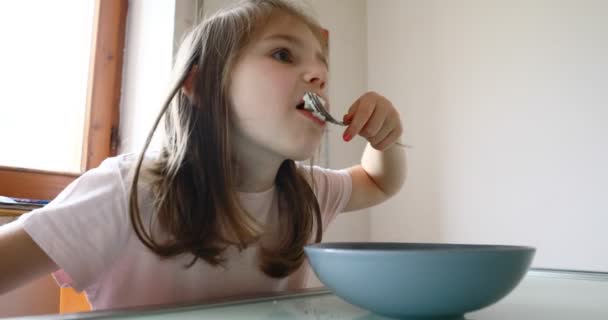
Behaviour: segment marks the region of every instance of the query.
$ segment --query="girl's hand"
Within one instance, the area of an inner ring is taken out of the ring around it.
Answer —
[[[350,107],[348,112],[344,117],[343,121],[349,124],[343,135],[344,141],[350,141],[354,136],[359,135],[365,138],[376,150],[383,150],[398,141],[403,131],[399,114],[390,101],[384,97],[374,92],[368,92],[363,95]]]

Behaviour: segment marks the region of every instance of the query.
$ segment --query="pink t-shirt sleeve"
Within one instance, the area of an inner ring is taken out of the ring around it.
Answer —
[[[323,221],[323,230],[325,231],[330,223],[346,206],[350,199],[352,191],[352,180],[350,175],[346,169],[337,170],[318,167],[319,166],[313,166],[313,177],[316,189],[315,193],[317,197],[322,215]]]
[[[60,286],[70,286],[80,291],[94,282],[112,263],[126,241],[130,225],[126,203],[126,194],[116,158],[109,158],[98,167],[85,173],[66,188],[48,205],[24,215],[18,220],[23,226],[25,230],[49,257],[61,268],[53,274]]]

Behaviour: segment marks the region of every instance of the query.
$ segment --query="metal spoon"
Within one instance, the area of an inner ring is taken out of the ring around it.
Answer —
[[[323,118],[322,120],[338,125],[343,126],[347,126],[350,124],[336,119],[329,113],[325,107],[325,101],[319,96],[313,92],[306,92],[304,96],[304,108],[312,112],[315,116]],[[398,145],[407,148],[412,148],[412,145],[403,144],[399,142],[394,143]]]

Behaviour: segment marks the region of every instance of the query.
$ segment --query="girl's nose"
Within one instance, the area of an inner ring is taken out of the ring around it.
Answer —
[[[326,84],[327,80],[327,69],[323,66],[319,65],[319,66],[310,67],[310,69],[306,72],[304,76],[304,80],[308,83],[320,89],[325,89]]]

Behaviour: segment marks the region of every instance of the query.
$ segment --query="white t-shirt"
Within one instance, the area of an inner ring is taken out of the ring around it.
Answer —
[[[133,231],[129,218],[128,203],[131,180],[128,170],[137,156],[130,154],[107,159],[98,168],[88,171],[71,184],[47,206],[22,216],[17,222],[23,224],[25,230],[60,268],[53,275],[60,286],[70,286],[79,291],[85,291],[93,310],[146,305],[165,304],[211,300],[231,296],[277,292],[305,287],[310,267],[307,263],[288,277],[277,279],[266,276],[259,268],[255,244],[240,252],[234,248],[227,249],[225,267],[214,267],[200,259],[189,269],[184,268],[192,259],[192,255],[183,255],[163,260],[142,244]],[[323,220],[323,231],[336,215],[343,210],[351,195],[352,185],[351,177],[346,170],[330,170],[314,166],[313,177],[317,187],[315,191],[320,207]],[[245,209],[261,222],[268,221],[267,216],[276,217],[278,210],[275,188],[259,193],[239,193],[240,200]],[[139,194],[142,216],[150,215],[152,211],[151,193],[142,188]]]

